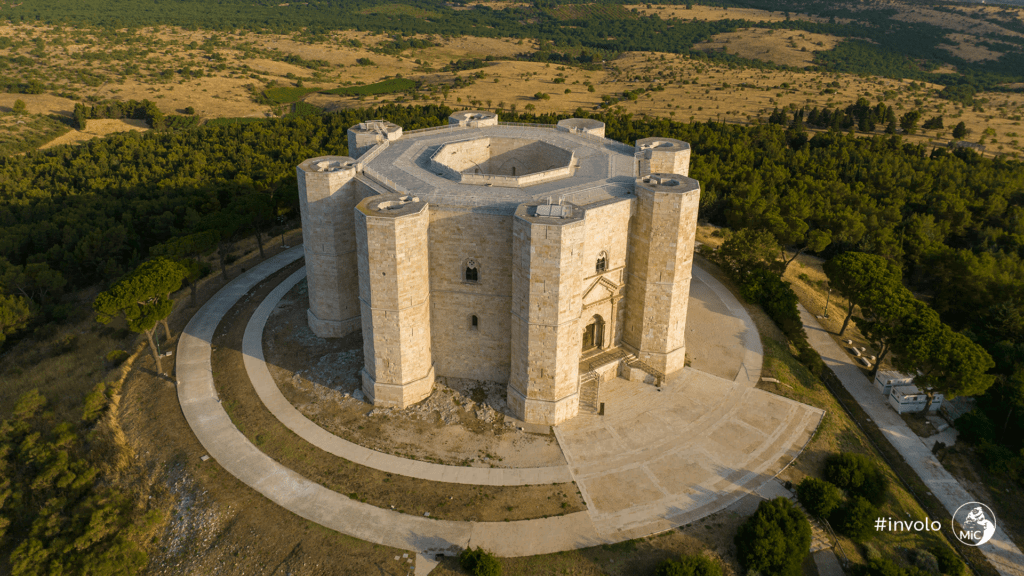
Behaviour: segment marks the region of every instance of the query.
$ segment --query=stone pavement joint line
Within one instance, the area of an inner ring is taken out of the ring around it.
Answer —
[[[800,313],[810,344],[821,355],[822,359],[835,373],[847,390],[860,405],[886,438],[903,457],[951,515],[963,504],[977,500],[941,465],[924,443],[889,406],[886,400],[840,347],[808,311],[800,304]],[[997,523],[997,529],[991,540],[979,548],[998,572],[1005,576],[1024,576],[1024,555]],[[950,526],[950,519],[943,519],[944,526]]]
[[[308,443],[335,456],[381,471],[419,479],[459,484],[501,486],[538,485],[570,482],[572,478],[566,465],[532,468],[478,468],[437,464],[404,458],[369,449],[341,438],[325,430],[307,418],[286,399],[273,379],[265,360],[262,338],[266,324],[280,300],[307,275],[304,266],[287,278],[270,293],[253,314],[244,332],[242,348],[245,368],[258,395],[266,407],[281,423]]]

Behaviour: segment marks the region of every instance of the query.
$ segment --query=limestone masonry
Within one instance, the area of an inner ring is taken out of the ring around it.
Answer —
[[[507,402],[517,417],[527,422],[555,425],[594,407],[589,401],[609,368],[636,382],[657,382],[685,366],[684,337],[700,186],[688,176],[690,146],[669,138],[642,138],[635,148],[604,138],[604,123],[575,117],[550,125],[501,124],[493,112],[464,111],[451,115],[448,126],[409,131],[387,121],[366,121],[348,129],[350,157],[331,156],[308,159],[297,167],[308,286],[310,328],[320,337],[339,337],[362,329],[364,348],[363,390],[374,405],[406,408],[430,395],[436,376],[507,382]]]

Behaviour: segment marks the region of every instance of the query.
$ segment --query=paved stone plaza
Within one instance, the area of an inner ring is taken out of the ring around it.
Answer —
[[[646,534],[689,523],[724,507],[756,488],[791,462],[813,434],[823,414],[822,410],[692,369],[686,369],[658,389],[617,378],[602,385],[600,401],[605,404],[605,416],[582,415],[554,430],[599,533],[615,533],[642,527]]]

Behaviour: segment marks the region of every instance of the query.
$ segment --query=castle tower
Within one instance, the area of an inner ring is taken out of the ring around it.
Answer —
[[[534,201],[518,206],[513,221],[511,374],[506,400],[516,416],[527,422],[555,425],[577,415],[579,408],[579,361],[582,334],[580,324],[582,297],[584,222],[584,209],[572,204],[551,205]]]
[[[682,369],[685,364],[685,328],[700,191],[698,181],[677,174],[652,174],[634,181],[637,200],[634,220],[630,229],[624,342],[636,350],[640,360],[666,375]]]
[[[367,197],[355,207],[355,233],[358,250],[358,292],[361,310],[365,365],[362,374],[362,389],[374,405],[405,408],[430,396],[435,378],[432,360],[429,300],[428,232],[429,212],[427,203],[410,196],[389,194]]]
[[[351,157],[357,159],[379,143],[398,140],[402,135],[402,128],[394,123],[383,120],[369,120],[350,127],[347,132],[349,153]]]
[[[636,156],[638,163],[638,178],[657,173],[688,176],[691,151],[689,143],[669,138],[645,138],[636,141]]]
[[[308,288],[309,306],[307,317],[311,330],[319,337],[341,337],[360,329],[360,311],[357,289],[355,237],[351,222],[351,214],[359,199],[355,180],[356,170],[355,163],[350,157],[326,156],[306,160],[297,167],[297,175]]]
[[[556,127],[557,130],[563,132],[588,134],[601,137],[605,137],[605,123],[594,119],[586,118],[567,118],[557,122]]]
[[[473,110],[471,111],[467,110],[453,113],[449,118],[449,125],[454,126],[471,127],[475,128],[479,127],[494,126],[498,126],[498,113]]]

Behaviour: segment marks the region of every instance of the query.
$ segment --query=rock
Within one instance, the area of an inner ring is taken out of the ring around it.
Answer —
[[[363,394],[362,390],[357,389],[352,393],[352,397],[356,400],[360,401],[364,401],[365,397],[364,392]]]

